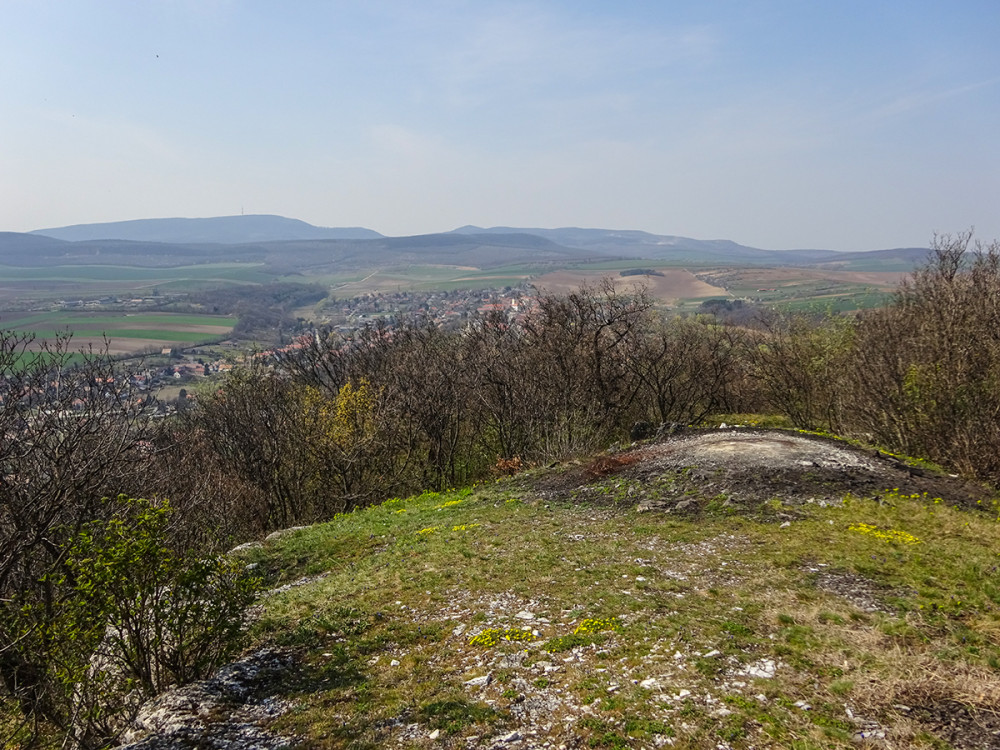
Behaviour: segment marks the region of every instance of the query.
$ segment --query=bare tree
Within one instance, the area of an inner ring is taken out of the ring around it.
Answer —
[[[529,313],[521,325],[531,359],[529,376],[538,379],[539,408],[547,418],[542,427],[542,452],[548,456],[557,456],[595,448],[622,431],[632,410],[638,390],[628,359],[636,338],[645,327],[651,304],[644,290],[639,288],[628,294],[619,293],[610,279],[604,279],[597,288],[584,287],[566,296],[545,295],[539,298],[537,309]]]
[[[86,523],[115,513],[115,504],[102,499],[115,497],[129,483],[131,473],[145,461],[152,432],[129,372],[111,359],[105,351],[71,352],[69,335],[37,344],[30,336],[0,331],[0,687],[29,721],[45,720],[66,731],[72,719],[66,705],[57,702],[51,683],[53,666],[45,661],[49,640],[57,636],[44,626],[27,631],[16,625],[21,607],[30,603],[42,612],[41,622],[54,619],[58,609],[73,595],[66,583],[66,544]]]
[[[653,419],[661,423],[673,422],[696,424],[713,412],[723,409],[730,404],[730,392],[744,348],[744,337],[739,330],[690,319],[674,318],[653,324],[637,342],[636,349],[629,361],[642,388],[641,397]]]
[[[850,318],[830,316],[818,319],[813,315],[776,313],[761,319],[747,352],[752,366],[752,375],[760,387],[765,405],[789,417],[796,426],[812,429],[836,429],[838,425],[837,396],[845,369],[849,365],[854,327]]]
[[[967,473],[996,481],[1000,476],[1000,459],[995,448],[1000,439],[1000,243],[973,243],[971,231],[959,235],[935,237],[929,261],[902,282],[892,303],[887,308],[870,312],[860,318],[851,365],[840,405],[841,418],[847,430],[898,451],[925,456]]]

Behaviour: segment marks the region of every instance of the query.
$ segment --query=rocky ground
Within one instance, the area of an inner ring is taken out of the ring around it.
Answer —
[[[931,497],[945,495],[950,503],[971,509],[992,496],[982,486],[962,481],[956,476],[943,475],[909,464],[889,454],[857,448],[840,441],[806,433],[773,430],[727,429],[676,435],[655,443],[602,456],[588,463],[545,475],[534,484],[540,491],[554,498],[566,498],[589,492],[587,486],[602,477],[612,476],[641,483],[629,497],[644,508],[683,512],[695,504],[683,505],[684,499],[672,503],[658,501],[658,489],[667,488],[672,498],[678,489],[695,497],[725,496],[728,501],[750,510],[771,499],[780,499],[785,506],[816,502],[840,503],[847,492],[859,497],[870,496],[894,487],[906,495],[927,493]]]

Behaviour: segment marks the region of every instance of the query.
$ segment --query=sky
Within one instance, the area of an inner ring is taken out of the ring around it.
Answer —
[[[364,226],[392,236],[446,231],[463,225],[632,229],[704,239],[725,239],[767,249],[820,248],[850,251],[925,245],[937,234],[970,230],[985,241],[1000,238],[1000,3],[995,0],[674,0],[398,1],[104,0],[0,0],[0,231],[27,231],[73,224],[146,218],[278,214],[329,227]]]

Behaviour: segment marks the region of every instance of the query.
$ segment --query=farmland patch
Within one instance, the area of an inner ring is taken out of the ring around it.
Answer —
[[[585,283],[594,285],[603,277],[611,278],[614,282],[617,290],[625,291],[637,285],[645,286],[653,298],[664,303],[669,303],[684,299],[708,297],[725,295],[727,290],[701,279],[685,269],[658,267],[656,270],[663,275],[645,276],[629,276],[611,275],[606,272],[589,270],[562,270],[540,276],[533,282],[536,287],[547,293],[566,294],[578,288]]]
[[[103,349],[107,338],[110,354],[125,354],[152,349],[189,345],[226,336],[237,322],[235,318],[215,315],[189,315],[165,313],[128,314],[98,313],[50,312],[26,315],[17,313],[0,314],[0,324],[6,329],[21,331],[35,336],[37,346],[67,331],[73,335],[72,345],[73,349],[88,348]]]

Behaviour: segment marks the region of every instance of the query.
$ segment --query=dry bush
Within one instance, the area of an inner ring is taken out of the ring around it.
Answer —
[[[634,342],[627,364],[639,385],[638,402],[646,408],[643,417],[657,424],[673,422],[687,425],[700,423],[709,413],[738,411],[734,388],[746,350],[745,336],[740,329],[730,328],[699,320],[672,318],[653,322]]]
[[[506,458],[499,457],[496,462],[493,469],[493,473],[498,476],[511,476],[520,473],[524,467],[520,457]]]
[[[584,475],[588,481],[616,473],[639,462],[642,457],[641,453],[619,453],[597,457],[584,468]]]
[[[209,434],[182,421],[167,425],[150,445],[145,461],[137,467],[128,484],[121,491],[132,496],[168,500],[174,509],[169,530],[170,543],[179,550],[198,550],[204,553],[222,553],[239,543],[264,536],[269,530],[266,498],[260,489],[240,478],[221,461]]]
[[[891,306],[869,313],[859,318],[852,354],[840,383],[838,410],[843,431],[866,438],[897,451],[928,458],[972,476],[1000,481],[1000,455],[995,448],[1000,442],[1000,243],[972,245],[971,233],[935,238],[931,260],[902,283]]]
[[[783,414],[799,427],[811,429],[836,429],[839,423],[838,401],[841,378],[851,357],[854,328],[851,320],[843,317],[826,317],[818,319],[804,314],[773,314],[760,319],[759,328],[751,337],[753,345],[746,350],[752,373],[762,399],[768,410]]]

